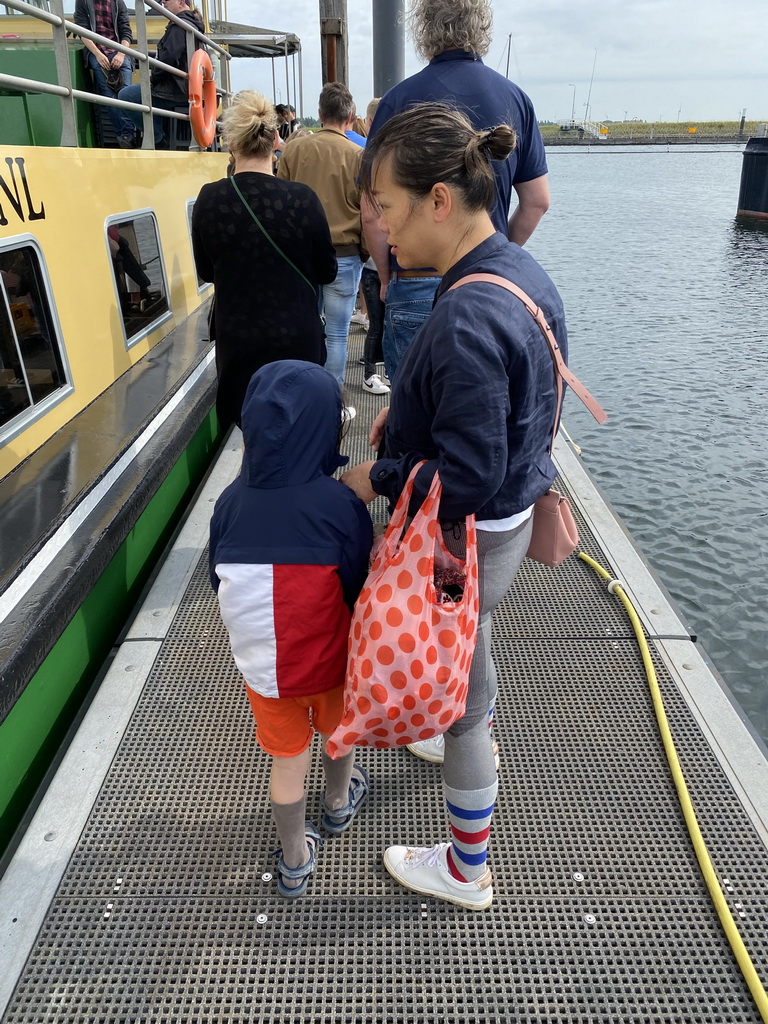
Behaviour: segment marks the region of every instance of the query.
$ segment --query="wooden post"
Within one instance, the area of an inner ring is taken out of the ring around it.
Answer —
[[[338,81],[348,86],[348,44],[347,21],[347,0],[319,0],[321,44],[322,83]]]

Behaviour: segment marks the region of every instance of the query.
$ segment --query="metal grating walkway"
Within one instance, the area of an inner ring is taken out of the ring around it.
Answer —
[[[209,585],[201,538],[219,482],[198,501],[197,547],[182,533],[167,570],[184,581],[177,608],[173,580],[162,574],[121,649],[90,714],[102,717],[71,745],[72,764],[58,803],[43,804],[3,883],[3,962],[26,961],[3,1016],[4,1024],[63,1022],[318,1022],[441,1024],[513,1021],[523,1024],[719,1022],[733,1024],[760,1020],[709,901],[685,830],[662,750],[639,653],[624,613],[590,569],[573,558],[556,573],[527,562],[497,618],[495,656],[501,681],[495,729],[503,760],[491,844],[495,899],[491,910],[475,914],[397,888],[380,864],[383,847],[401,841],[431,844],[446,835],[438,769],[402,751],[359,751],[375,785],[366,810],[348,835],[326,840],[307,896],[293,903],[281,899],[269,879],[276,839],[269,817],[267,762],[254,741],[251,716]],[[696,647],[650,577],[638,571],[626,589],[649,597],[643,621],[659,616],[663,631],[648,630],[670,722],[706,841],[731,903],[760,976],[768,984],[768,863],[763,796],[768,789],[764,755],[730,707]],[[611,519],[592,492],[583,504],[578,493],[591,485],[566,475],[563,481],[579,503],[584,548],[617,573],[638,559],[627,541],[618,552],[603,551],[595,524]],[[368,455],[363,436],[380,402],[351,385],[358,412],[349,441],[353,462]],[[116,729],[125,682],[146,661],[147,675],[125,730]],[[55,849],[65,808],[83,815],[83,830],[44,865],[46,844]],[[53,873],[62,877],[39,927],[24,920]],[[116,746],[102,781],[88,748],[110,743]],[[317,756],[309,782],[309,814],[318,818],[321,782]],[[15,929],[26,925],[32,948],[13,952]],[[236,465],[236,444],[229,443],[222,461]],[[83,811],[79,786],[97,798]],[[361,332],[354,330],[350,356],[357,359]],[[714,727],[699,709],[716,707]],[[699,680],[699,689],[684,682],[686,670]],[[361,369],[350,361],[353,382]]]

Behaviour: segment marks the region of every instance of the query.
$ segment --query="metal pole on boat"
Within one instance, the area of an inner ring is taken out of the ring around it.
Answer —
[[[137,48],[144,54],[148,53],[148,45],[145,4],[141,3],[136,3],[135,8],[137,43]],[[150,69],[148,61],[139,61],[139,79],[141,94],[141,103],[149,108],[152,104],[150,85]],[[141,149],[154,150],[154,124],[152,114],[145,110],[142,115],[142,125],[143,137]]]
[[[295,49],[291,56],[291,66],[293,82],[294,102],[298,102],[298,106],[300,109],[301,105],[299,100],[296,77],[296,54]],[[299,112],[298,118],[301,120],[301,115]]]
[[[372,14],[373,44],[373,82],[374,96],[381,97],[390,88],[405,78],[405,59],[404,26],[400,19],[402,0],[373,0]]]
[[[53,42],[58,84],[67,89],[68,94],[60,97],[61,106],[62,126],[60,146],[77,147],[77,141],[76,120],[68,49],[64,19],[64,13],[63,0],[51,0],[51,11],[61,19],[60,23],[52,25]]]
[[[347,0],[319,0],[320,18],[322,83],[338,81],[348,85]]]
[[[277,104],[276,76],[275,73],[275,58],[271,57],[272,78],[273,88],[273,103]]]
[[[304,116],[303,111],[303,59],[301,45],[299,41],[298,55],[299,59],[298,61],[299,71],[299,90],[298,94],[299,102],[299,117],[302,121]]]
[[[284,40],[284,55],[285,71],[286,93],[286,105],[290,106],[291,95],[290,90],[288,54],[288,42],[287,37]]]

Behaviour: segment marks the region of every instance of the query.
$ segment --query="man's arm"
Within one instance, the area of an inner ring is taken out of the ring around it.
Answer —
[[[381,283],[381,296],[383,301],[390,278],[390,249],[387,243],[386,234],[381,231],[377,225],[379,215],[371,200],[364,193],[361,197],[361,221],[366,248],[374,260]]]
[[[119,0],[118,5],[117,22],[115,26],[117,34],[122,45],[130,46],[133,42],[129,17],[123,0]],[[127,56],[117,51],[111,61],[112,68],[118,68],[122,66]]]
[[[547,175],[543,175],[529,181],[518,183],[513,186],[518,197],[518,204],[508,223],[508,239],[522,247],[533,233],[539,222],[549,208],[550,202],[550,194]]]

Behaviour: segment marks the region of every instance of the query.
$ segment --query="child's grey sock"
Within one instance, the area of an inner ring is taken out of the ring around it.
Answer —
[[[332,759],[323,749],[322,754],[322,763],[325,780],[325,794],[324,801],[327,807],[334,811],[346,806],[349,801],[349,789],[353,766],[354,751],[350,751],[347,755],[337,760]]]
[[[282,849],[282,856],[286,866],[293,868],[299,867],[306,863],[309,858],[309,851],[305,835],[306,803],[306,797],[302,797],[299,801],[291,804],[278,804],[271,800],[271,807],[273,818],[276,824],[279,838]]]

